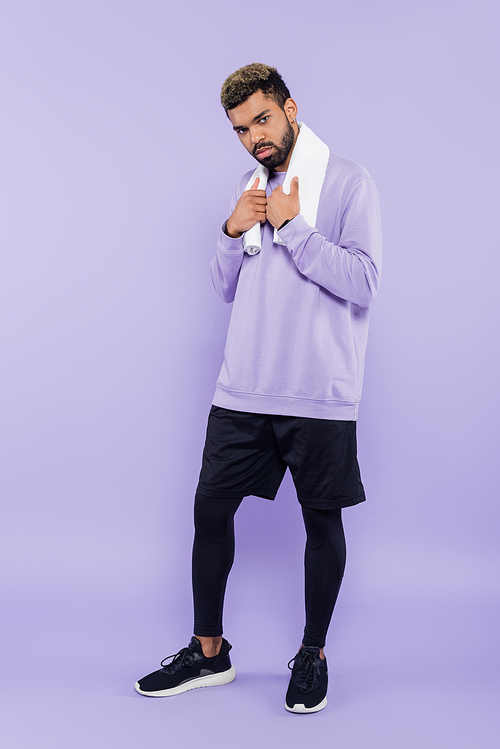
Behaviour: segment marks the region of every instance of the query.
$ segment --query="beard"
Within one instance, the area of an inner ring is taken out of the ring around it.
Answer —
[[[286,121],[286,127],[278,145],[272,142],[259,143],[255,146],[252,154],[257,160],[261,164],[271,171],[277,167],[282,165],[287,159],[294,144],[295,137],[295,133],[287,118]],[[265,147],[274,147],[273,153],[268,157],[264,159],[258,159],[255,152]]]

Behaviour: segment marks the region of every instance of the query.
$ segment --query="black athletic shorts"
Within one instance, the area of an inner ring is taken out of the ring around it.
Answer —
[[[290,468],[300,504],[313,509],[330,509],[355,505],[366,500],[357,459],[356,422],[288,416],[268,415],[234,411],[212,405],[209,416],[206,439],[198,488],[198,492],[206,496],[233,498],[251,495],[273,500],[288,466]]]

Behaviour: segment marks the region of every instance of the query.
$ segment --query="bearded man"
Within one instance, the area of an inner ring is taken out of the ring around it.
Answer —
[[[195,535],[193,553],[194,634],[189,645],[173,656],[171,662],[137,682],[136,690],[147,696],[169,696],[199,687],[231,683],[236,673],[229,656],[231,645],[222,636],[222,615],[226,583],[234,558],[234,515],[244,497],[251,495],[273,500],[287,468],[291,472],[303,514],[307,537],[305,555],[305,627],[301,645],[294,658],[284,708],[295,713],[317,712],[327,705],[328,671],[323,647],[344,572],[346,551],[341,510],[366,500],[357,460],[356,429],[368,328],[369,306],[379,287],[382,248],[378,195],[372,179],[364,167],[335,155],[305,124],[297,122],[297,106],[277,69],[258,63],[237,70],[223,84],[220,100],[239,140],[260,166],[243,176],[234,193],[229,217],[222,226],[210,272],[217,294],[233,305],[224,358],[209,418],[201,472],[195,500]]]

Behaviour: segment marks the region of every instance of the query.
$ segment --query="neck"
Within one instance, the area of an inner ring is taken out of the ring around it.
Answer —
[[[295,147],[300,130],[296,121],[291,126],[293,130],[295,135],[294,137],[294,141],[286,160],[282,164],[275,168],[275,171],[279,172],[283,172],[288,170],[289,165],[293,151]]]

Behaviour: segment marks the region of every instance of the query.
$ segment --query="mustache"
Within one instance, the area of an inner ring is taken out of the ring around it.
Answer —
[[[270,147],[275,147],[275,144],[271,142],[268,142],[264,143],[260,143],[256,145],[253,149],[252,153],[255,157],[257,151]]]

